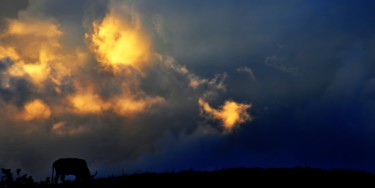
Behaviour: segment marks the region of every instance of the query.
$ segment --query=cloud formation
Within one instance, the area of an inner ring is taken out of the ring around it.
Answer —
[[[206,102],[202,99],[200,98],[198,102],[202,109],[203,114],[207,114],[212,119],[221,121],[222,124],[225,129],[230,132],[236,126],[242,123],[244,123],[248,121],[251,121],[252,117],[248,114],[247,109],[251,108],[251,104],[239,103],[237,103],[233,101],[225,101],[224,105],[222,106],[218,109],[213,108]]]
[[[256,78],[252,69],[248,67],[242,67],[235,69],[239,72],[243,72],[249,75],[252,80],[255,81],[256,81]]]
[[[122,3],[111,4],[109,13],[100,21],[93,23],[93,34],[86,34],[86,36],[91,43],[91,48],[95,53],[97,59],[104,67],[109,68],[115,71],[125,64],[140,69],[143,64],[150,63],[153,54],[150,40],[143,30],[141,21],[138,15],[126,5]]]
[[[92,169],[98,170],[99,176],[121,174],[121,169],[128,171],[200,169],[206,170],[227,167],[285,167],[304,166],[375,170],[373,137],[374,131],[374,50],[373,3],[368,1],[335,2],[286,0],[281,3],[275,0],[265,1],[238,1],[222,0],[214,3],[195,0],[186,1],[86,0],[18,0],[0,2],[0,106],[2,110],[0,128],[0,167],[21,168],[35,177],[43,178],[50,174],[50,166],[55,159],[61,157],[81,157],[87,159]]]
[[[45,11],[49,11],[60,3],[56,1],[52,2],[31,1],[29,7],[19,11],[17,18],[8,18],[0,37],[1,42],[0,49],[1,72],[0,105],[10,114],[1,114],[5,122],[0,124],[1,130],[12,125],[13,131],[7,131],[8,135],[3,137],[8,142],[15,140],[16,145],[8,145],[17,149],[17,144],[25,143],[20,153],[8,152],[0,157],[2,166],[23,168],[39,178],[44,176],[45,171],[39,169],[35,166],[46,167],[57,157],[82,157],[95,162],[98,166],[116,164],[137,160],[161,149],[155,143],[163,138],[164,133],[173,129],[178,135],[182,134],[188,137],[200,128],[199,106],[195,102],[198,98],[214,100],[220,100],[219,96],[226,91],[226,73],[215,74],[212,79],[195,74],[185,66],[179,64],[172,56],[157,52],[154,47],[152,32],[158,32],[147,26],[133,1],[127,3],[113,1],[103,4],[90,1],[91,7],[106,5],[104,13],[95,17],[90,13],[90,18],[64,20],[61,13],[53,12],[56,16],[44,15]],[[250,116],[245,111],[249,107],[230,101],[223,111],[215,114],[223,113],[222,121],[229,127],[247,120]],[[39,147],[34,150],[39,159],[33,164],[28,163],[25,159],[29,149],[34,148],[36,143]],[[78,26],[77,21],[82,22],[81,27],[71,30],[72,25]],[[238,113],[238,117],[227,113]],[[43,139],[44,144],[38,142]]]
[[[49,107],[43,101],[39,99],[36,99],[28,103],[24,106],[24,110],[22,115],[21,118],[22,120],[29,121],[35,119],[48,119],[51,115],[51,111]]]

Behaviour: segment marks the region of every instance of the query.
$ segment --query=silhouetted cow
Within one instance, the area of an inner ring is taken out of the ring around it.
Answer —
[[[65,180],[65,175],[74,175],[76,179],[76,181],[84,181],[91,180],[97,173],[97,172],[93,175],[91,175],[86,162],[85,160],[76,158],[62,158],[57,160],[53,163],[52,170],[52,179],[51,179],[56,185],[58,182],[59,177],[61,177],[61,181],[64,182]],[[55,179],[54,176],[54,170],[56,173]]]

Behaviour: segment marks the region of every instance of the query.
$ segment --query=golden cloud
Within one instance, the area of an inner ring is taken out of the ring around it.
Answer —
[[[68,97],[68,101],[73,108],[72,112],[79,114],[101,114],[109,110],[120,116],[133,116],[141,112],[154,105],[163,103],[165,102],[164,98],[158,96],[154,97],[147,96],[135,98],[135,94],[130,93],[112,97],[106,100],[102,99],[100,95],[95,92],[92,86],[84,89],[79,87],[78,92]]]
[[[165,102],[164,98],[158,96],[154,97],[147,97],[140,99],[135,99],[130,96],[119,96],[121,97],[114,98],[111,102],[113,107],[113,111],[117,114],[123,116],[131,116],[145,110],[153,105],[160,104]]]
[[[103,66],[117,73],[124,66],[131,66],[137,69],[141,69],[142,65],[149,63],[152,53],[151,42],[149,38],[141,28],[140,19],[137,15],[131,15],[130,19],[122,18],[119,11],[129,12],[128,8],[122,6],[120,11],[115,8],[112,8],[109,14],[106,15],[102,21],[93,23],[93,32],[90,34],[86,34],[86,38],[91,42],[91,48],[94,52],[97,59]]]
[[[79,114],[101,114],[101,113],[109,108],[110,104],[104,101],[103,100],[98,94],[94,92],[92,88],[88,88],[87,90],[82,90],[68,97],[68,100],[74,109],[73,111]]]
[[[222,106],[218,109],[213,108],[206,102],[202,99],[200,98],[198,102],[202,109],[204,113],[208,114],[209,117],[213,119],[221,121],[221,122],[225,129],[229,130],[229,131],[233,129],[235,126],[250,120],[252,119],[250,115],[247,113],[247,109],[251,108],[251,104],[239,103],[238,103],[234,101],[225,101],[224,105]]]
[[[83,126],[69,126],[63,121],[59,121],[52,125],[52,129],[51,127],[52,132],[60,136],[71,135],[76,135],[81,133],[85,131],[86,131],[87,128]]]
[[[62,33],[59,28],[59,26],[53,23],[53,21],[46,20],[36,19],[29,15],[25,12],[21,12],[20,17],[22,18],[20,19],[9,19],[8,22],[8,27],[6,31],[6,35],[19,36],[30,36],[39,37],[54,38],[58,37],[62,35]],[[33,24],[28,24],[28,23],[32,23]]]
[[[52,115],[50,107],[44,102],[40,99],[36,99],[34,100],[29,102],[25,104],[23,111],[21,114],[20,119],[27,121],[38,119],[47,119]]]
[[[29,79],[35,86],[42,87],[46,80],[50,80],[58,86],[61,80],[66,76],[70,75],[73,70],[77,70],[77,65],[82,65],[87,61],[85,53],[79,49],[64,48],[60,41],[63,34],[58,23],[53,20],[44,18],[36,18],[30,15],[26,12],[20,12],[18,19],[7,19],[7,26],[3,33],[0,34],[0,59],[10,58],[13,62],[7,73],[8,76],[19,77],[23,77]]]

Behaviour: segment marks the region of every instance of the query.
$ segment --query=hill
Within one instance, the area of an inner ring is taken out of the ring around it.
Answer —
[[[68,187],[117,187],[150,186],[171,186],[178,187],[182,186],[225,185],[229,185],[233,186],[238,185],[291,185],[305,185],[303,186],[314,184],[324,185],[328,183],[342,184],[347,182],[366,183],[374,184],[375,180],[375,175],[364,171],[346,170],[326,170],[307,168],[272,168],[268,169],[254,168],[233,168],[214,171],[188,171],[176,172],[154,173],[145,173],[133,174],[94,179],[90,182],[83,183],[77,182],[67,182],[63,184],[53,185],[48,182],[29,182],[25,184],[14,182],[11,184],[6,184],[2,181],[1,187],[46,187],[59,187],[63,188]]]
[[[294,168],[290,169],[282,168],[267,169],[255,168],[234,168],[232,169],[226,169],[215,171],[206,171],[202,172],[192,171],[187,171],[172,173],[144,173],[140,174],[126,175],[119,177],[112,177],[95,180],[95,184],[105,186],[116,187],[116,185],[131,185],[138,184],[136,185],[146,186],[150,184],[161,185],[172,185],[176,182],[179,182],[183,185],[197,186],[201,183],[211,185],[221,185],[225,184],[238,185],[245,185],[257,183],[273,185],[275,183],[296,183],[302,181],[305,183],[330,182],[347,182],[352,181],[375,182],[375,175],[367,172],[350,170],[326,170],[306,168]]]

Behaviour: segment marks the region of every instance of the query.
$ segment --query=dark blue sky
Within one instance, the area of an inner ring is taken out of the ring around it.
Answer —
[[[59,157],[71,156],[85,158],[101,176],[120,174],[124,170],[129,172],[150,170],[157,171],[190,169],[207,170],[231,167],[302,167],[359,169],[375,172],[375,51],[375,15],[373,11],[374,3],[365,0],[353,1],[337,1],[259,0],[177,1],[108,1],[72,0],[12,1],[1,1],[0,21],[2,32],[0,39],[1,76],[0,105],[8,112],[1,116],[4,120],[0,125],[1,143],[0,166],[16,168],[20,167],[39,177],[47,176],[52,162]],[[93,22],[103,24],[111,15],[119,18],[118,26],[124,25],[145,36],[152,47],[152,58],[148,58],[146,67],[124,67],[120,72],[110,71],[102,67],[106,56],[101,56],[90,35],[96,32]],[[252,104],[239,115],[248,114],[251,118],[235,121],[234,128],[229,131],[224,126],[224,105],[227,100],[239,105]],[[56,25],[59,32],[48,31],[57,35],[43,35],[31,28],[27,34],[16,34],[7,29],[17,22],[24,24]],[[94,92],[96,97],[89,99],[99,106],[97,111],[82,111],[74,104],[68,105],[71,98],[85,91]],[[31,63],[46,65],[47,77],[34,77],[25,69],[23,73],[14,73],[15,67]],[[59,50],[60,55],[43,62],[40,56],[44,43]],[[23,119],[8,114],[28,114],[26,105],[40,103],[39,110],[46,113],[30,115]],[[140,105],[141,111],[124,108],[118,113],[118,101],[129,99],[120,104]],[[34,44],[37,39],[43,41],[32,50],[25,50],[27,46]],[[211,111],[198,103],[200,98],[210,105]],[[6,48],[14,48],[20,57],[15,56]],[[72,71],[67,73],[57,66],[61,65]],[[83,63],[81,57],[77,51],[87,56]]]

